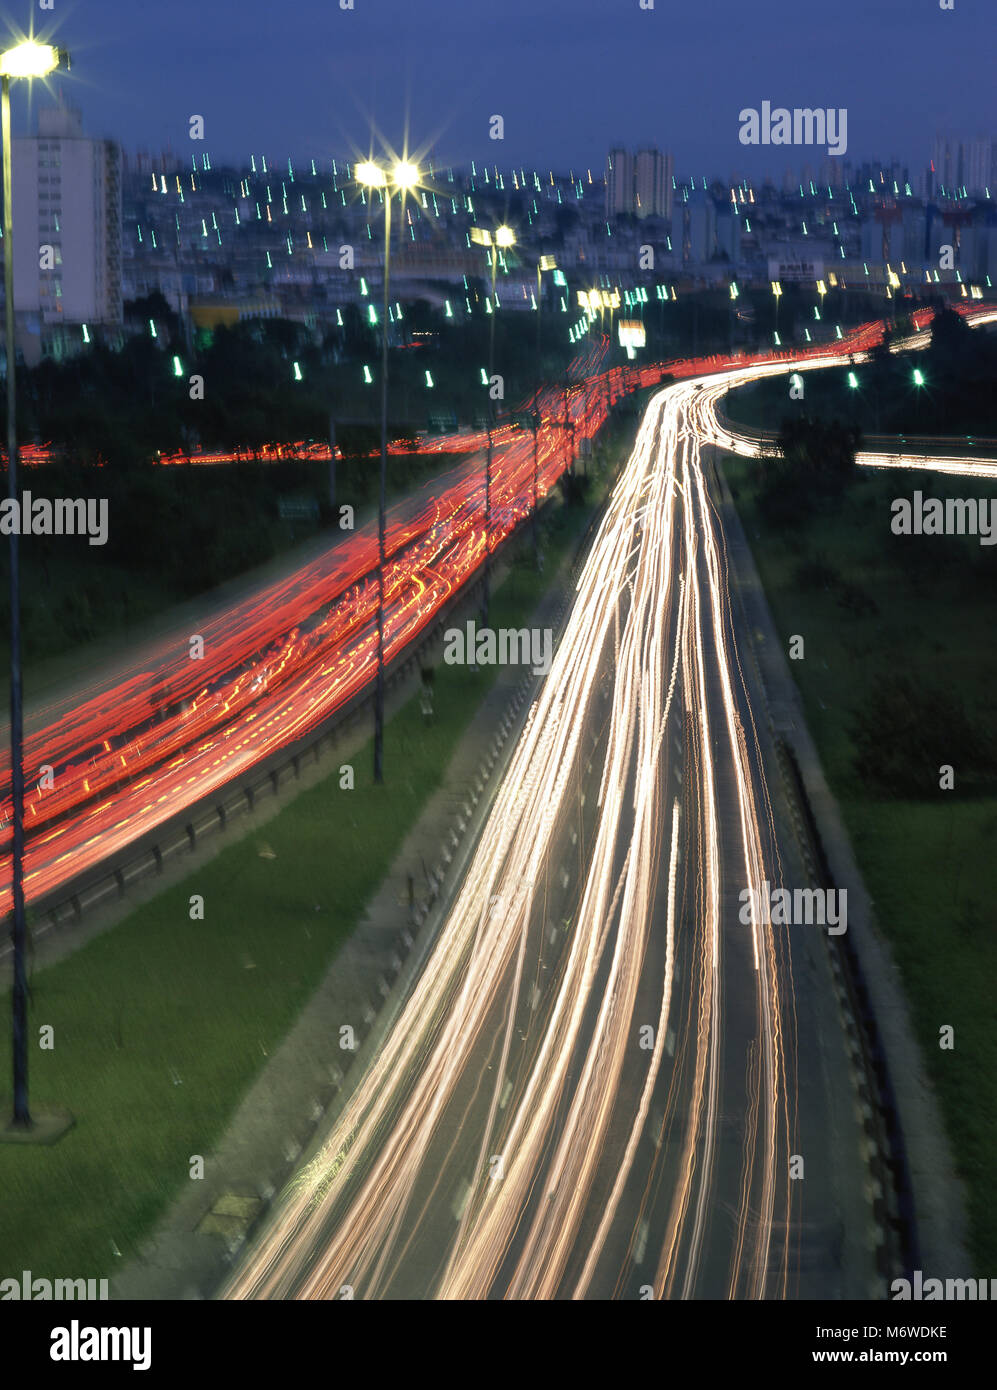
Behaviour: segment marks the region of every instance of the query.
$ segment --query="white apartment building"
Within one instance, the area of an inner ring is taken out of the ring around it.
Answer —
[[[634,162],[635,213],[640,218],[653,216],[671,219],[673,207],[673,157],[652,148],[637,151]]]
[[[61,325],[119,325],[122,320],[121,209],[120,148],[115,142],[84,137],[80,112],[62,105],[38,110],[37,135],[12,140],[14,240],[14,294],[18,341],[28,361],[38,361],[46,338],[59,338]]]
[[[608,217],[634,212],[634,165],[633,156],[625,148],[617,147],[609,152],[606,167],[606,213]]]
[[[674,163],[672,155],[663,153],[655,148],[642,148],[635,155],[621,146],[610,150],[607,158],[605,180],[607,218],[626,213],[635,214],[638,218],[655,217],[671,218],[673,209],[673,183]]]

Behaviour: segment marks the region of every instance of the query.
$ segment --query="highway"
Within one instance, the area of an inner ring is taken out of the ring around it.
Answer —
[[[709,495],[698,422],[708,378],[691,378],[655,394],[579,580],[572,612],[456,898],[420,976],[369,1069],[221,1292],[227,1298],[762,1298],[867,1296],[874,1277],[871,1243],[862,1229],[865,1172],[854,1115],[841,1079],[847,1072],[841,1024],[830,1011],[823,928],[739,921],[739,893],[750,884],[792,882],[795,850],[781,839],[766,778],[765,735],[742,658],[722,527]],[[789,1179],[793,1155],[806,1159],[805,1180]]]
[[[95,673],[71,691],[29,712],[25,730],[25,894],[34,902],[121,858],[128,847],[313,732],[371,683],[376,665],[377,535],[373,523],[352,533],[324,554],[217,614],[206,600],[204,623],[136,653],[119,668]],[[391,509],[386,527],[385,648],[388,661],[408,647],[480,567],[485,551],[484,459],[478,455],[439,476]],[[609,342],[602,336],[581,349],[569,367],[568,390],[548,386],[540,395],[536,458],[536,494],[542,502],[567,468],[573,446],[597,433],[614,401],[636,387],[657,385],[665,372],[686,380],[708,372],[719,382],[732,359],[720,357],[602,370]],[[534,498],[534,434],[503,422],[494,433],[490,542],[493,550],[529,515]],[[827,349],[812,345],[804,350],[736,359],[742,372],[798,370],[827,360]],[[9,905],[10,768],[1,764],[5,783],[0,799],[0,912]],[[838,348],[859,356],[879,340],[883,326],[875,320],[852,330]],[[425,449],[443,454],[483,446],[482,433],[466,433],[425,442]],[[203,639],[203,657],[191,659],[191,637]],[[914,318],[926,325],[928,310]]]
[[[708,495],[703,450],[716,443],[750,454],[757,444],[720,426],[715,409],[727,389],[762,375],[848,364],[877,342],[882,326],[873,322],[834,346],[752,358],[704,360],[600,372],[604,342],[576,360],[577,390],[544,392],[538,441],[538,495],[544,497],[568,464],[565,408],[576,440],[593,435],[622,391],[673,375],[677,383],[655,395],[581,576],[574,608],[461,890],[419,981],[366,1078],[227,1290],[232,1297],[445,1297],[865,1297],[873,1277],[863,1192],[867,1182],[819,928],[740,924],[737,895],[751,885],[792,881],[794,852],[774,814],[766,778],[766,736],[731,595],[724,532]],[[314,729],[369,683],[373,671],[376,533],[372,527],[203,625],[204,661],[189,660],[186,634],[32,716],[27,731],[27,888],[30,899],[52,890]],[[473,458],[396,507],[388,519],[387,654],[402,651],[481,564],[484,544],[482,461]],[[533,480],[533,433],[506,427],[497,433],[492,504],[493,546],[529,514]],[[806,1158],[806,1179],[789,1180],[791,1156]],[[55,769],[51,789],[32,780],[43,763]]]
[[[110,859],[169,818],[205,799],[275,753],[308,735],[371,683],[376,665],[377,525],[371,522],[305,565],[192,628],[142,650],[121,667],[87,678],[79,687],[31,712],[25,728],[25,893],[33,901]],[[410,645],[482,564],[485,545],[484,458],[476,454],[392,507],[386,525],[385,654],[388,661]],[[597,370],[607,348],[604,339],[579,354],[572,374],[582,379],[567,401],[558,387],[543,392],[537,444],[537,495],[542,502],[569,463],[569,420],[576,441],[596,433],[612,395]],[[533,492],[534,434],[503,424],[496,432],[489,537],[493,551],[531,511]],[[10,799],[8,751],[0,812],[0,912],[9,905]],[[190,638],[201,637],[204,655],[192,660]],[[464,437],[460,448],[480,446],[481,436]]]

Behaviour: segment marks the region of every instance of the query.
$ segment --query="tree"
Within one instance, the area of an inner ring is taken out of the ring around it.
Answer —
[[[783,525],[799,524],[810,517],[814,512],[838,501],[855,476],[855,455],[860,435],[856,427],[843,425],[836,420],[829,423],[809,416],[783,419],[777,443],[778,453],[761,461],[762,486],[759,495],[759,505],[775,523]]]
[[[965,361],[974,355],[977,344],[972,330],[962,316],[950,308],[946,307],[936,312],[931,325],[931,341],[928,351],[930,356],[941,362],[947,362],[960,368]]]
[[[882,794],[904,797],[932,796],[938,789],[939,767],[949,764],[961,770],[956,786],[963,787],[967,780],[992,778],[997,767],[993,740],[986,729],[976,727],[967,714],[958,695],[917,683],[908,675],[896,674],[881,682],[854,714],[851,733],[855,749],[853,764],[856,774]]]
[[[847,426],[836,420],[829,423],[811,416],[783,419],[778,441],[779,451],[788,466],[803,473],[824,494],[840,493],[854,476],[856,452],[860,437],[860,431],[854,426]]]
[[[123,317],[126,323],[146,322],[150,319],[155,321],[159,330],[165,326],[169,340],[174,341],[179,339],[179,317],[172,309],[161,291],[155,290],[148,294],[123,303]]]

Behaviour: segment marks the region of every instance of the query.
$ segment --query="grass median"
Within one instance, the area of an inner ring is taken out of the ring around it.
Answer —
[[[440,665],[435,674],[433,723],[424,723],[416,696],[388,722],[385,732],[386,785],[373,785],[371,743],[354,754],[355,789],[340,790],[339,759],[325,780],[299,795],[258,831],[254,830],[68,958],[33,976],[30,1021],[31,1093],[39,1102],[66,1105],[76,1116],[76,1127],[54,1147],[0,1146],[0,1278],[25,1268],[52,1277],[111,1275],[134,1255],[189,1177],[189,1157],[212,1151],[248,1088],[282,1040],[358,920],[443,775],[458,742],[494,680],[498,669]],[[528,528],[509,573],[493,592],[490,621],[494,627],[523,626],[563,559],[573,553],[592,515],[594,503],[567,505],[558,497],[544,513],[546,579],[534,570]],[[204,920],[190,921],[190,899],[195,893],[204,899]],[[41,1050],[38,1029],[54,1028],[54,1049]],[[9,1002],[0,1013],[9,1038]],[[603,474],[595,497],[603,496],[608,480]]]
[[[997,621],[997,556],[974,536],[891,536],[891,501],[921,489],[925,496],[991,497],[994,483],[922,473],[861,471],[839,506],[791,528],[775,526],[759,508],[756,465],[728,458],[725,468],[781,638],[804,637],[806,658],[790,662],[830,786],[837,797],[877,915],[901,969],[917,1038],[938,1094],[959,1170],[968,1186],[972,1252],[981,1273],[997,1264],[997,1214],[991,1194],[993,1156],[997,1142],[997,1036],[993,1024],[993,985],[997,972],[993,903],[997,900],[997,792],[992,777],[974,777],[972,754],[955,759],[955,790],[941,790],[939,770],[955,728],[930,730],[942,754],[924,762],[924,791],[916,796],[887,795],[866,775],[854,738],[855,717],[902,673],[914,689],[938,689],[967,713],[968,726],[989,742],[997,664],[993,635]],[[954,1048],[940,1048],[941,1028],[954,1027]],[[886,727],[881,734],[888,744],[902,736]]]

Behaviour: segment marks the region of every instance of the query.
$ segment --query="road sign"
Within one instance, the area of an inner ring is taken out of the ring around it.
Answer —
[[[319,516],[319,506],[317,500],[312,496],[289,495],[280,498],[278,504],[279,516],[281,520],[317,520]]]

